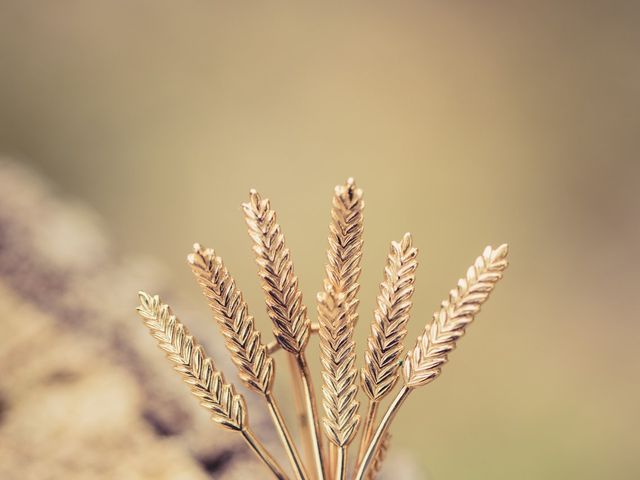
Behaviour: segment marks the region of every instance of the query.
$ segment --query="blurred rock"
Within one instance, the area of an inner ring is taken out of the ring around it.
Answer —
[[[119,258],[114,254],[96,216],[85,207],[61,201],[54,194],[50,186],[22,166],[4,160],[0,164],[0,315],[3,333],[0,337],[0,363],[4,367],[0,380],[0,476],[3,480],[112,479],[198,480],[212,477],[224,479],[259,478],[266,474],[239,437],[212,424],[158,350],[133,312],[136,292],[142,284],[161,291],[161,270],[153,262],[138,258]],[[260,411],[252,413],[253,425],[261,426]]]

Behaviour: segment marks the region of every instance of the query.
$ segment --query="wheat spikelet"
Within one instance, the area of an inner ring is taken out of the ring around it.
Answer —
[[[345,185],[335,186],[329,230],[329,248],[327,253],[328,263],[326,267],[326,279],[336,291],[344,293],[349,315],[354,323],[358,321],[357,311],[358,301],[356,297],[360,287],[358,280],[361,272],[360,263],[362,255],[363,237],[363,211],[364,205],[362,189],[357,188],[353,179],[349,178]]]
[[[358,389],[357,384],[357,371],[355,367],[355,345],[353,339],[353,323],[350,318],[345,295],[341,293],[337,293],[328,282],[325,286],[325,291],[318,294],[319,333],[320,337],[321,359],[323,367],[323,402],[326,416],[324,420],[324,427],[330,441],[338,447],[343,447],[349,444],[355,435],[359,421],[358,411],[359,403],[356,398]]]
[[[269,199],[264,199],[254,190],[250,190],[250,202],[243,204],[247,226],[254,243],[253,248],[256,254],[256,260],[259,266],[259,274],[263,281],[263,289],[265,294],[268,312],[274,326],[274,334],[283,349],[295,354],[301,353],[304,349],[309,338],[310,322],[307,316],[306,308],[302,303],[302,294],[298,286],[298,281],[295,275],[289,251],[285,244],[285,240],[277,221],[275,212],[271,209]]]
[[[378,476],[381,470],[390,446],[391,436],[387,431],[384,435],[377,450],[374,458],[372,461],[366,476],[366,480],[375,480]]]
[[[159,347],[166,352],[168,359],[174,363],[174,367],[183,377],[184,381],[190,385],[192,393],[199,398],[201,405],[210,411],[213,420],[229,429],[244,432],[247,428],[246,404],[242,395],[236,393],[233,385],[226,383],[223,374],[215,368],[212,360],[206,356],[205,351],[172,312],[169,306],[160,302],[159,296],[152,296],[140,291],[139,296],[141,305],[136,309],[154,338],[158,341]]]
[[[509,248],[504,244],[494,250],[490,247],[486,248],[483,253],[468,270],[465,278],[459,280],[456,288],[450,291],[448,299],[444,300],[439,311],[434,314],[432,322],[426,326],[424,333],[419,337],[414,348],[407,353],[403,368],[403,374],[406,386],[412,388],[430,383],[440,374],[442,365],[447,361],[449,353],[455,348],[457,340],[463,335],[468,324],[472,322],[474,318],[502,275],[508,264],[506,258]]]
[[[414,291],[415,273],[417,266],[417,249],[412,246],[412,236],[406,232],[401,242],[392,242],[385,269],[383,282],[381,284],[367,349],[365,356],[365,365],[362,370],[362,387],[372,401],[377,402],[387,394],[394,386],[399,376],[400,356],[403,350],[402,342],[407,332],[406,328],[412,304],[411,299]]]
[[[237,287],[235,281],[230,275],[221,257],[217,257],[212,249],[203,249],[200,245],[195,244],[193,253],[188,256],[188,261],[207,299],[222,333],[227,347],[231,353],[232,359],[238,368],[241,380],[250,388],[266,395],[271,391],[274,375],[274,365],[273,360],[268,354],[265,346],[261,341],[261,334],[255,329],[253,317],[249,313],[241,291]]]

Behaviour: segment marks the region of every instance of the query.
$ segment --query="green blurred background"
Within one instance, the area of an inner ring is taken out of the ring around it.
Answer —
[[[332,186],[353,175],[366,194],[366,226],[358,341],[363,346],[389,241],[410,230],[422,252],[410,336],[411,343],[438,304],[486,244],[511,243],[511,268],[439,380],[413,396],[394,424],[394,449],[406,450],[432,479],[640,478],[638,447],[640,374],[638,313],[633,300],[638,286],[640,223],[638,140],[640,136],[640,5],[636,2],[339,2],[250,4],[229,2],[115,1],[0,2],[0,150],[38,168],[58,185],[62,194],[88,203],[100,212],[122,252],[150,254],[167,264],[173,289],[193,301],[204,324],[209,314],[184,260],[194,240],[219,250],[236,276],[263,331],[269,331],[240,207],[252,186],[271,198],[286,234],[309,309],[322,280]]]

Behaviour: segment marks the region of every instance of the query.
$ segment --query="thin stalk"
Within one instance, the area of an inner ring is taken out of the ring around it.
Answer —
[[[284,473],[278,464],[271,456],[258,439],[253,434],[248,428],[241,431],[241,432],[246,441],[253,451],[258,457],[271,471],[276,479],[281,480],[288,480],[288,477]]]
[[[368,468],[375,457],[376,452],[383,437],[388,429],[391,422],[406,399],[413,389],[406,386],[403,386],[385,413],[368,446],[362,461],[359,466],[353,480],[364,480]]]
[[[313,454],[318,480],[324,480],[326,476],[332,478],[326,472],[326,468],[324,464],[324,459],[322,449],[322,441],[319,424],[319,417],[317,411],[316,399],[313,386],[312,379],[308,364],[304,352],[295,356],[298,366],[299,380],[303,388],[306,414],[307,426],[309,433],[312,440]]]
[[[335,476],[335,480],[346,480],[346,469],[347,465],[346,463],[347,457],[346,452],[347,454],[347,446],[337,447],[336,455]]]
[[[334,443],[329,443],[329,449],[328,468],[332,475],[335,475],[335,471],[337,462],[337,447]]]
[[[356,463],[356,467],[360,465],[364,456],[367,447],[371,441],[374,431],[376,418],[379,406],[379,401],[375,400],[370,400],[368,404],[367,414],[365,420],[360,445],[359,451]]]
[[[305,470],[304,465],[297,450],[293,439],[287,427],[283,417],[276,401],[272,394],[268,392],[266,399],[270,413],[273,419],[286,452],[292,466],[294,470],[295,476],[298,480],[308,480],[309,476]]]
[[[292,355],[287,354],[289,368],[292,379],[292,386],[296,415],[300,429],[300,434],[305,455],[310,463],[314,458],[313,436],[309,427],[309,421],[307,413],[304,388],[300,380],[300,371],[296,358]],[[311,478],[315,478],[314,474]]]

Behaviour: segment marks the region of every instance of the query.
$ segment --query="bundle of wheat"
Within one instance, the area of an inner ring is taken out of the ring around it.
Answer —
[[[244,384],[265,399],[296,479],[343,480],[347,478],[349,445],[357,434],[360,423],[358,393],[360,386],[368,398],[368,406],[352,476],[354,480],[373,479],[380,471],[391,440],[389,428],[400,407],[414,390],[435,380],[457,342],[489,296],[507,265],[507,246],[487,247],[437,311],[412,349],[402,358],[414,291],[418,251],[409,232],[398,242],[391,243],[365,353],[359,383],[353,334],[357,318],[360,265],[363,243],[363,194],[350,178],[346,184],[336,187],[332,205],[326,272],[323,289],[317,296],[318,324],[311,323],[294,270],[290,253],[270,201],[253,190],[243,208],[262,284],[268,314],[273,324],[274,343],[264,344],[241,293],[220,257],[196,244],[188,260],[209,304]],[[277,479],[288,477],[249,428],[244,400],[224,378],[194,339],[158,297],[140,293],[141,304],[138,311],[162,348],[216,422],[241,433],[249,445]],[[272,353],[280,348],[286,352],[293,381],[293,390],[300,420],[301,438],[309,464],[305,464],[274,397],[275,364]],[[306,356],[306,348],[312,333],[319,333],[322,369],[323,417],[318,412],[313,384]],[[401,376],[404,382],[378,421],[381,403],[396,387]],[[324,426],[325,436],[321,434],[320,423]]]

